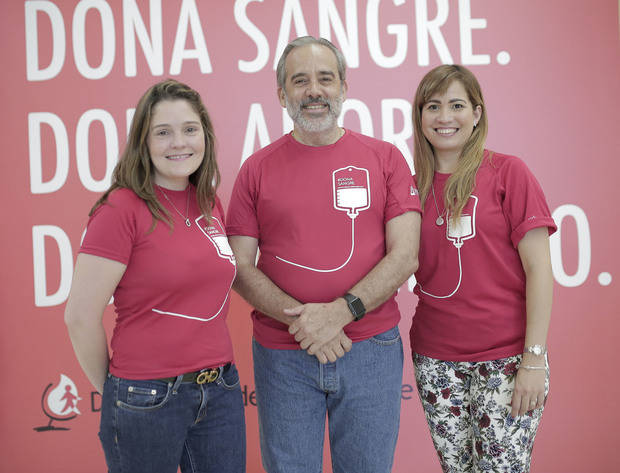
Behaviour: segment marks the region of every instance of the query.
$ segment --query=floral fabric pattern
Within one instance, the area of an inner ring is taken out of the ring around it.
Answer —
[[[417,387],[433,441],[444,473],[480,472],[521,473],[529,472],[532,448],[544,408],[535,409],[515,418],[510,415],[510,404],[516,375],[521,359],[521,355],[496,360],[480,362],[454,362],[437,360],[414,353],[414,362]],[[548,364],[545,386],[545,402],[549,387]]]

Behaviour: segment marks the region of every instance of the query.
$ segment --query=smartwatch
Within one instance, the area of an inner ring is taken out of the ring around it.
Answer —
[[[362,301],[356,296],[349,293],[346,293],[343,297],[346,301],[349,308],[353,316],[354,321],[358,321],[362,319],[366,312],[365,308]]]

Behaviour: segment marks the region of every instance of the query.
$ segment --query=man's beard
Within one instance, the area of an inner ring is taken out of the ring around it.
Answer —
[[[304,131],[314,133],[327,131],[336,125],[337,119],[341,112],[343,101],[343,93],[341,93],[335,98],[330,100],[321,97],[315,98],[308,98],[296,103],[291,103],[285,93],[285,101],[288,114],[296,125]],[[324,104],[328,106],[327,114],[321,117],[312,118],[308,118],[303,115],[304,107],[309,104]]]

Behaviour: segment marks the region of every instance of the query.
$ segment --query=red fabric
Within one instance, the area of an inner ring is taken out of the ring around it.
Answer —
[[[508,357],[522,352],[525,334],[526,311],[525,302],[525,275],[517,249],[518,242],[530,230],[537,227],[548,227],[551,235],[556,229],[540,185],[525,164],[515,157],[494,153],[489,161],[488,152],[477,174],[475,188],[464,211],[464,218],[472,222],[461,238],[447,235],[447,224],[436,226],[437,212],[432,194],[427,198],[422,224],[419,269],[416,273],[417,284],[415,292],[420,297],[410,332],[412,351],[429,357],[449,361],[483,361]],[[435,172],[434,185],[439,211],[443,213],[443,189],[449,175]],[[434,298],[423,292],[439,296],[449,296],[458,287],[457,291],[450,297]],[[459,251],[454,243],[461,243],[459,264]],[[459,286],[460,267],[463,274]]]
[[[287,135],[251,156],[242,166],[233,190],[227,222],[227,234],[251,236],[259,240],[260,255],[258,266],[277,286],[301,302],[329,302],[343,295],[370,271],[385,256],[385,222],[408,211],[420,211],[420,205],[409,168],[401,154],[393,145],[347,130],[344,136],[335,144],[319,147],[305,146]],[[367,315],[362,321],[349,324],[344,330],[353,341],[363,340],[395,326],[401,318],[393,295],[387,302]],[[284,325],[254,310],[254,338],[265,347],[295,349],[300,348]],[[317,272],[282,261],[278,257],[293,263],[325,271]],[[352,256],[347,263],[352,247],[352,231],[354,244]]]
[[[145,203],[130,190],[120,189],[113,192],[106,203],[98,209],[90,219],[80,252],[115,260],[128,266],[114,293],[114,301],[117,319],[111,343],[113,353],[110,364],[110,372],[115,376],[132,379],[148,379],[172,376],[230,362],[233,358],[232,346],[225,320],[228,312],[230,288],[235,275],[235,263],[226,243],[222,244],[224,215],[219,201],[213,211],[213,225],[205,230],[206,224],[197,207],[195,189],[191,187],[189,214],[192,225],[190,229],[158,189],[158,198],[174,219],[174,230],[160,221],[151,233],[152,218]],[[187,198],[186,191],[165,190],[167,196],[181,212],[186,212]],[[220,242],[220,249],[215,242]]]

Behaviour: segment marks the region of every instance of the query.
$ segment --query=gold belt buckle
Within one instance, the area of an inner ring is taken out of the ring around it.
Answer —
[[[219,376],[219,369],[208,369],[200,372],[195,380],[197,384],[202,384],[214,382]]]

